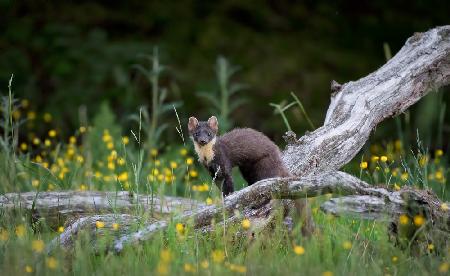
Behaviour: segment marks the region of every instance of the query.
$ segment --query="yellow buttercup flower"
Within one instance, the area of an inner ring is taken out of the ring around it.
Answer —
[[[203,260],[200,264],[200,265],[203,269],[207,269],[209,266],[209,262],[207,260]]]
[[[40,182],[39,180],[35,179],[33,179],[31,183],[32,185],[32,187],[37,188],[39,186]]]
[[[251,223],[249,219],[243,219],[241,223],[243,228],[245,229],[249,229],[251,227]]]
[[[188,165],[192,165],[193,163],[193,159],[189,157],[189,158],[186,159],[186,164]]]
[[[161,261],[165,263],[169,263],[170,262],[172,258],[171,253],[168,249],[163,249],[160,254]]]
[[[69,143],[72,144],[76,144],[77,142],[77,140],[75,136],[70,136],[69,139]]]
[[[44,122],[48,123],[52,121],[52,116],[51,114],[47,112],[48,113],[44,113],[43,118]]]
[[[440,273],[447,273],[449,270],[450,266],[448,262],[446,262],[442,263],[439,267],[439,269],[438,269]]]
[[[387,162],[388,161],[388,157],[386,156],[381,156],[380,159],[382,162]]]
[[[156,157],[158,154],[158,150],[156,149],[151,149],[150,154],[151,152],[151,156]]]
[[[180,150],[180,154],[183,156],[186,156],[188,152],[185,148],[183,148]]]
[[[352,248],[352,243],[349,241],[345,241],[342,246],[343,246],[344,249],[349,250]]]
[[[213,201],[209,196],[206,200],[206,204],[208,205],[212,205],[213,203]]]
[[[39,239],[40,240],[33,240],[32,243],[32,250],[38,253],[42,252],[44,249],[45,245],[43,241]]]
[[[113,230],[116,231],[119,229],[119,224],[117,223],[113,223],[112,226]]]
[[[215,263],[222,263],[225,259],[225,255],[223,251],[221,250],[214,250],[212,253],[212,258]]]
[[[177,223],[176,226],[176,230],[178,234],[183,235],[184,235],[185,231],[185,226],[181,223]]]
[[[333,272],[329,271],[326,271],[322,273],[322,276],[333,276]]]
[[[360,168],[363,169],[367,169],[368,165],[368,163],[364,161],[360,163]]]
[[[414,216],[414,224],[418,227],[422,226],[425,222],[425,218],[421,215],[418,215]]]
[[[176,169],[178,166],[177,162],[173,161],[170,161],[170,166],[172,169]]]
[[[189,173],[189,175],[193,178],[197,177],[198,176],[198,172],[195,170],[191,170]]]
[[[400,180],[407,181],[409,176],[407,172],[403,172],[405,173],[402,173],[400,178],[402,179]]]
[[[371,157],[371,161],[374,163],[378,162],[379,158],[380,160],[379,156],[374,155]]]
[[[28,149],[28,145],[26,143],[22,143],[20,144],[20,148],[22,151],[26,151]]]
[[[84,126],[80,126],[79,129],[80,133],[85,133],[86,131],[86,127]]]
[[[303,255],[305,252],[305,250],[303,246],[295,245],[293,249],[295,254],[298,255]]]
[[[399,222],[401,225],[405,225],[409,223],[409,219],[407,215],[403,214],[399,217]]]
[[[24,225],[20,224],[22,225],[18,225],[15,230],[15,233],[18,238],[22,238],[26,233],[26,229]]]
[[[391,259],[393,263],[396,263],[398,261],[398,257],[397,256],[393,256]]]
[[[0,241],[7,241],[9,237],[9,232],[5,229],[0,229]]]
[[[128,180],[128,172],[124,172],[120,174],[119,173],[118,179],[119,181],[124,182]]]
[[[103,221],[96,221],[96,227],[100,229],[100,228],[104,228],[105,224]]]
[[[49,257],[48,259],[47,257],[46,263],[48,268],[52,269],[56,269],[58,266],[58,261],[53,257]]]
[[[442,203],[441,206],[441,210],[446,211],[450,210],[449,209],[449,208],[448,204],[444,203]]]
[[[58,228],[58,232],[61,233],[63,233],[65,229],[64,228],[63,226],[59,226]]]
[[[438,157],[444,156],[443,155],[443,150],[441,149],[437,149],[435,152],[435,156]]]
[[[33,273],[33,269],[30,265],[26,265],[24,270],[25,270],[26,273]]]
[[[184,271],[187,272],[192,273],[196,272],[196,271],[195,267],[191,264],[189,263],[185,263],[184,266]]]

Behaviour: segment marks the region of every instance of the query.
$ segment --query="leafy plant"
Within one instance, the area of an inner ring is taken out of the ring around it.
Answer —
[[[297,105],[308,123],[312,131],[316,128],[315,127],[307,113],[303,105],[297,96],[292,92],[291,93],[290,93],[292,97],[293,97],[294,101],[287,104],[286,104],[285,100],[278,104],[270,103],[269,105],[275,108],[274,112],[282,117],[284,123],[287,128],[287,130],[291,131],[292,130],[286,115],[285,112],[295,105]]]
[[[232,97],[247,87],[246,84],[235,82],[231,82],[232,77],[240,70],[240,67],[231,65],[229,61],[225,57],[219,56],[216,61],[215,72],[216,70],[217,90],[206,92],[197,92],[198,96],[205,98],[211,104],[212,108],[210,109],[212,114],[217,114],[219,122],[223,131],[226,131],[230,129],[232,125],[230,115],[241,105],[247,101],[243,98]]]

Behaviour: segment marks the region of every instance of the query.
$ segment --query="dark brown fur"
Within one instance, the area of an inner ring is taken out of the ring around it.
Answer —
[[[216,141],[213,147],[214,157],[209,163],[202,160],[200,160],[209,171],[212,177],[218,180],[223,180],[222,191],[224,195],[228,195],[234,191],[232,175],[231,172],[233,167],[239,167],[241,173],[246,182],[250,185],[260,180],[273,177],[285,177],[290,176],[289,172],[285,168],[281,159],[281,154],[279,148],[266,136],[262,133],[250,128],[237,128],[221,136],[216,137]],[[193,136],[196,130],[200,134],[205,127],[207,131],[211,131],[217,134],[217,125],[211,128],[210,123],[196,121],[191,125],[190,130],[191,136],[195,143],[203,139],[201,135]],[[213,138],[203,137],[209,144]]]

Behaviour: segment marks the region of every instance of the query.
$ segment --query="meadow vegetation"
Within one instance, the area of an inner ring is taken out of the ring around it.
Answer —
[[[189,221],[173,221],[168,230],[142,245],[130,247],[118,255],[93,248],[87,235],[79,238],[72,254],[59,249],[49,255],[45,251],[45,246],[67,226],[63,220],[57,228],[50,228],[43,219],[36,221],[19,210],[13,214],[1,211],[0,230],[0,271],[5,275],[35,274],[39,275],[72,274],[80,275],[147,274],[169,275],[188,274],[216,275],[221,274],[253,274],[358,275],[367,273],[376,275],[447,274],[450,266],[450,248],[438,252],[433,241],[423,240],[424,246],[418,250],[395,244],[387,234],[387,222],[361,220],[357,218],[335,217],[320,211],[320,203],[333,195],[328,194],[309,200],[318,230],[309,238],[302,236],[299,224],[288,230],[281,216],[273,228],[252,234],[252,225],[244,216],[239,223],[225,229],[219,223],[214,231],[206,235],[191,229]],[[146,58],[149,65],[136,66],[151,84],[152,108],[142,107],[130,118],[132,122],[130,130],[123,127],[107,103],[103,104],[91,122],[80,110],[80,124],[68,138],[54,125],[52,113],[36,111],[28,99],[14,99],[10,82],[9,93],[2,98],[2,131],[0,157],[0,193],[32,191],[38,193],[44,191],[70,190],[131,191],[137,194],[161,196],[166,195],[188,197],[209,204],[222,204],[221,194],[206,172],[197,161],[185,129],[186,118],[179,116],[176,102],[166,102],[167,88],[160,88],[158,77],[164,68],[159,63],[156,48],[153,55]],[[371,141],[354,162],[343,168],[371,184],[385,186],[394,190],[409,186],[433,190],[444,202],[450,199],[447,189],[449,176],[448,153],[442,148],[430,149],[418,139],[413,143],[406,140],[407,126],[402,114],[398,119],[398,132],[388,139]],[[217,60],[217,94],[200,93],[211,101],[223,124],[229,128],[233,126],[229,115],[241,102],[231,97],[245,86],[231,83],[230,77],[237,71],[223,57]],[[297,107],[313,127],[299,99],[293,94],[294,101],[289,105],[272,104],[280,115]],[[400,216],[400,224],[418,229],[428,222],[421,216],[412,217]],[[100,248],[115,237],[120,224],[114,223],[109,233],[97,241]],[[165,143],[163,135],[168,132],[179,137],[179,143]],[[45,129],[45,135],[38,135],[32,131],[36,125]],[[236,174],[238,188],[245,185],[244,181]],[[97,221],[96,228],[105,228],[105,222]],[[291,129],[287,117],[282,116],[287,128]],[[167,123],[167,118],[178,123]],[[136,214],[143,215],[137,207]],[[444,203],[441,208],[450,208]]]

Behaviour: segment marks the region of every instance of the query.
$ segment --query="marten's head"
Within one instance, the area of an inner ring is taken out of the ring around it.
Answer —
[[[216,136],[218,132],[218,122],[216,117],[212,116],[206,121],[199,121],[194,117],[190,117],[188,125],[189,134],[194,143],[202,147],[208,145],[211,141],[215,141]]]

